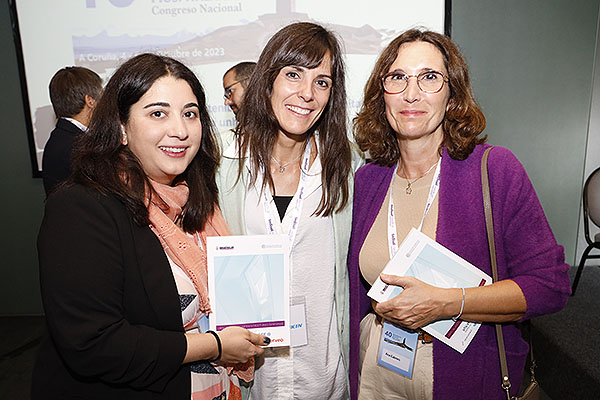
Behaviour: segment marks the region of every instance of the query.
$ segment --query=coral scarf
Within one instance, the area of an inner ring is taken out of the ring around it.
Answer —
[[[189,191],[187,184],[181,182],[175,186],[164,185],[151,180],[151,184],[160,197],[169,208],[162,208],[154,202],[149,202],[148,208],[150,227],[156,235],[169,258],[184,271],[191,280],[198,294],[200,311],[207,315],[211,312],[208,291],[207,263],[206,252],[206,236],[232,235],[218,207],[215,206],[215,211],[206,223],[204,231],[196,232],[195,236],[201,241],[202,247],[178,227],[175,223],[188,199]],[[254,357],[245,364],[228,365],[228,371],[234,373],[241,379],[250,382],[254,376]]]
[[[175,223],[188,199],[189,189],[185,183],[181,183],[173,187],[151,181],[152,186],[169,208],[163,209],[153,201],[148,204],[148,210],[151,228],[159,239],[166,253],[190,278],[199,296],[200,311],[206,314],[211,313],[208,293],[207,262],[205,249],[207,235],[213,236],[230,235],[230,232],[218,208],[215,208],[215,214],[208,220],[204,232],[197,232],[196,237],[201,241],[202,247],[178,227]]]

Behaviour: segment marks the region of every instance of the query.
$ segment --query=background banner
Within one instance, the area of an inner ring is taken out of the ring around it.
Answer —
[[[70,65],[84,66],[97,72],[106,82],[112,72],[125,60],[141,52],[152,52],[173,57],[183,62],[195,72],[207,91],[209,110],[219,131],[234,127],[235,121],[233,113],[223,103],[222,76],[229,67],[241,61],[256,61],[269,38],[282,27],[292,22],[309,21],[322,24],[342,37],[346,55],[349,118],[353,117],[360,106],[363,87],[379,53],[394,37],[410,27],[421,26],[440,32],[444,31],[445,0],[375,0],[351,2],[343,0],[121,0],[13,0],[15,39],[22,49],[22,76],[25,107],[29,109],[33,170],[39,174],[43,149],[55,124],[55,118],[49,98],[48,83],[57,70]]]

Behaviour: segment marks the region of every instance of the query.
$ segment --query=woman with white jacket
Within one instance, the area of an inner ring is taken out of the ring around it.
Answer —
[[[222,137],[223,154],[217,180],[223,214],[233,234],[286,234],[291,242],[290,304],[301,305],[304,311],[297,320],[306,331],[307,341],[293,342],[290,347],[267,349],[265,355],[257,358],[255,379],[250,395],[251,399],[346,399],[348,395],[347,373],[348,337],[348,283],[346,262],[351,225],[352,209],[353,172],[362,164],[362,158],[349,142],[346,129],[346,103],[344,67],[339,43],[335,36],[321,26],[311,23],[295,23],[283,28],[272,37],[263,50],[245,93],[244,105],[238,114],[239,123],[235,133],[229,133]]]

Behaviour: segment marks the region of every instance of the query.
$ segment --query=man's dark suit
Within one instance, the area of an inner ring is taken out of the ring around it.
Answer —
[[[42,172],[44,188],[47,195],[59,184],[65,181],[71,173],[71,160],[73,147],[76,137],[82,133],[82,130],[72,123],[64,118],[60,118],[57,122],[55,129],[51,132],[50,137],[45,146],[43,155],[42,166]]]
[[[42,342],[32,381],[32,399],[147,399],[190,400],[190,367],[182,364],[187,348],[181,316],[179,297],[169,262],[159,241],[149,227],[136,224],[130,212],[115,197],[103,195],[95,190],[76,185],[60,188],[48,197],[38,239],[41,291],[46,317],[47,332]]]

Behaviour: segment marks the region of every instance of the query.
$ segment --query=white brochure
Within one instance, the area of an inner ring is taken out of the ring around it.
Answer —
[[[413,276],[430,285],[446,288],[466,288],[487,285],[492,283],[492,278],[479,269],[419,231],[413,228],[402,243],[394,257],[390,260],[383,270],[384,273],[401,276]],[[481,324],[459,320],[446,319],[433,322],[421,329],[450,346],[462,354],[477,332]],[[400,287],[386,284],[378,277],[368,293],[369,296],[378,302],[383,302],[397,296],[404,290]]]
[[[248,235],[246,236],[223,236],[207,238],[208,279],[210,303],[212,311],[209,317],[210,330],[219,331],[229,326],[241,326],[253,332],[271,337],[271,346],[290,346],[289,265],[289,256],[288,239],[286,235]]]

